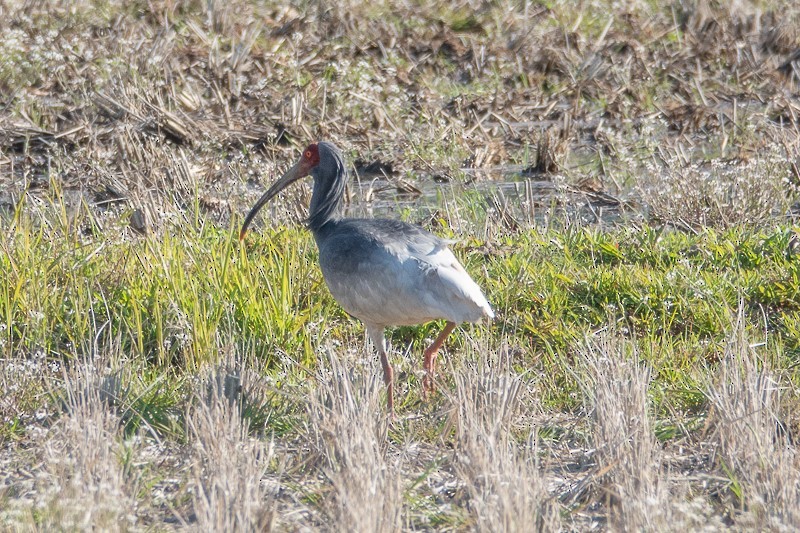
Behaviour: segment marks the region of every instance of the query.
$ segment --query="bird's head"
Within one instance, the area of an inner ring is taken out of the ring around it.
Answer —
[[[256,203],[245,218],[240,234],[240,240],[244,238],[248,227],[261,208],[282,190],[299,179],[311,175],[315,180],[315,190],[322,183],[329,184],[328,190],[344,174],[344,168],[340,152],[334,145],[325,142],[311,144],[305,148],[299,160],[278,180],[268,189]],[[313,207],[310,220],[315,216]]]

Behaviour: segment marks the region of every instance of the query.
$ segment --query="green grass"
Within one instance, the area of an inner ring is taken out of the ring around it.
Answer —
[[[208,224],[198,228],[183,226],[168,229],[159,239],[133,238],[116,240],[88,239],[78,230],[66,234],[63,228],[21,219],[8,237],[2,270],[5,292],[2,310],[9,349],[27,351],[40,349],[53,356],[72,356],[93,331],[122,342],[125,350],[157,367],[192,370],[215,359],[219,334],[232,334],[242,346],[250,346],[268,366],[277,350],[301,351],[305,363],[313,356],[307,336],[297,335],[312,322],[320,329],[325,328],[321,306],[332,304],[314,296],[322,281],[313,264],[313,244],[297,230],[279,231],[268,237],[254,236],[243,247],[237,239],[237,229],[221,229]]]
[[[165,228],[160,236],[115,238],[85,234],[92,221],[87,214],[35,219],[20,212],[4,236],[0,278],[5,293],[0,303],[6,357],[31,357],[38,352],[61,365],[89,356],[97,347],[115,344],[144,370],[130,385],[138,391],[129,409],[129,430],[138,428],[137,416],[159,432],[171,426],[167,414],[182,402],[180,390],[184,377],[219,361],[225,351],[246,354],[261,368],[288,383],[300,383],[315,367],[321,343],[348,343],[363,330],[358,322],[346,317],[328,293],[316,263],[316,250],[309,234],[301,228],[274,227],[251,233],[243,244],[238,241],[237,228],[187,224]],[[655,368],[653,385],[663,410],[702,407],[697,381],[718,358],[741,302],[754,337],[768,335],[770,348],[787,368],[798,358],[797,331],[800,320],[800,261],[785,252],[791,232],[788,227],[768,231],[744,228],[690,234],[644,226],[606,231],[576,228],[562,230],[532,229],[502,237],[496,252],[484,253],[475,239],[455,248],[499,314],[490,326],[470,328],[472,340],[511,344],[521,351],[514,364],[521,370],[537,370],[543,377],[541,391],[549,407],[566,410],[576,407],[576,384],[571,374],[577,347],[600,328],[610,327],[634,341],[645,360]],[[399,328],[390,333],[394,346],[401,349],[410,342],[414,360],[440,326],[436,323],[416,328]],[[465,336],[455,334],[448,345],[455,355],[464,347]],[[256,415],[262,429],[281,417]],[[12,423],[6,435],[20,431]]]

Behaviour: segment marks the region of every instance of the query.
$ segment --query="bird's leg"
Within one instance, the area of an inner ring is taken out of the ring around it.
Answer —
[[[394,417],[393,398],[393,370],[388,358],[385,336],[384,335],[384,328],[379,326],[367,326],[367,331],[380,356],[382,366],[384,375],[384,381],[387,387],[387,405],[390,415]]]
[[[382,367],[383,365],[384,381],[387,387],[387,409],[392,416],[394,415],[393,398],[393,370],[389,362],[386,351],[382,351],[380,352]]]
[[[425,350],[424,355],[423,367],[425,371],[425,375],[423,379],[423,390],[425,394],[434,392],[434,386],[433,379],[435,371],[435,359],[439,350],[442,346],[449,335],[455,328],[457,324],[448,321],[442,331],[431,345]]]

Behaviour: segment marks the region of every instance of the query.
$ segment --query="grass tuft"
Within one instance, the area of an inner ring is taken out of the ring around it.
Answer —
[[[194,401],[187,416],[187,436],[194,456],[192,478],[189,485],[192,498],[192,521],[198,528],[208,531],[267,531],[272,529],[275,519],[274,493],[265,483],[265,476],[274,457],[273,441],[249,436],[247,420],[242,416],[239,380],[237,376],[219,367],[210,372],[202,388],[195,393]]]
[[[549,493],[535,427],[527,426],[518,438],[513,431],[522,415],[529,421],[539,408],[536,404],[523,403],[525,381],[510,369],[508,360],[491,353],[478,355],[478,360],[466,363],[455,375],[455,391],[452,398],[456,430],[455,472],[465,485],[475,529],[479,531],[521,531],[530,530],[555,531],[561,528],[559,505]]]
[[[656,437],[649,391],[652,370],[642,361],[633,344],[608,330],[589,341],[583,351],[585,369],[578,375],[585,393],[585,408],[591,414],[593,439],[596,447],[596,467],[594,475],[601,500],[605,502],[611,529],[632,530],[664,530],[678,527],[692,529],[705,526],[715,521],[711,507],[701,499],[690,499],[685,487],[678,485],[672,480],[659,442]]]
[[[133,443],[123,441],[120,431],[120,417],[111,407],[114,393],[108,389],[109,379],[100,377],[94,364],[83,362],[64,372],[64,396],[58,418],[42,437],[43,441],[40,445],[40,464],[36,466],[38,473],[29,493],[11,500],[1,515],[3,522],[38,529],[84,529],[96,527],[112,530],[135,528],[137,524],[135,496],[138,489],[137,477],[126,475],[127,465],[125,459],[137,446]]]
[[[387,422],[384,403],[380,398],[384,386],[375,368],[366,367],[359,372],[345,362],[335,350],[327,350],[327,365],[321,365],[317,390],[308,400],[308,436],[320,463],[320,470],[330,482],[330,493],[322,497],[321,509],[335,529],[345,531],[395,531],[400,528],[403,499],[401,480],[397,469],[386,453]]]
[[[744,528],[767,529],[791,528],[799,520],[800,498],[800,470],[798,464],[796,447],[789,434],[782,415],[781,400],[785,390],[781,376],[772,369],[770,361],[765,359],[746,331],[741,309],[731,332],[716,378],[707,384],[708,399],[713,409],[714,437],[719,447],[719,461],[730,480],[729,490],[737,502],[738,513],[735,520]]]

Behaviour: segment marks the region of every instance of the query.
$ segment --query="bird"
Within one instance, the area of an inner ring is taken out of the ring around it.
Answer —
[[[321,141],[309,145],[294,165],[265,192],[246,215],[240,233],[240,240],[244,240],[248,228],[262,207],[289,185],[307,176],[313,177],[313,188],[306,223],[317,245],[319,262],[325,283],[336,301],[348,314],[360,320],[380,357],[387,394],[387,409],[394,417],[394,384],[393,369],[388,357],[385,330],[391,326],[412,326],[442,319],[446,321],[442,331],[425,351],[423,359],[423,392],[425,396],[434,390],[435,363],[438,352],[457,325],[464,322],[477,322],[485,317],[491,320],[495,315],[483,292],[459,262],[448,246],[454,241],[441,238],[416,225],[393,219],[347,218],[341,215],[347,177],[346,167],[340,149],[330,142]]]

